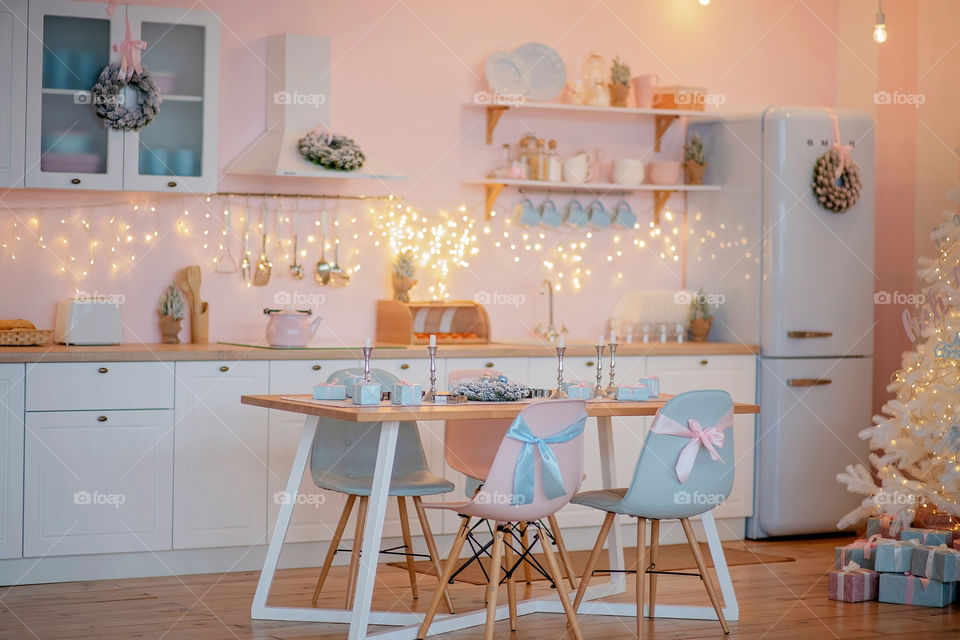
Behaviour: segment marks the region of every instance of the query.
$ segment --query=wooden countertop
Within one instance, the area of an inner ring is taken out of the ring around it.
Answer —
[[[132,344],[110,346],[76,346],[54,345],[39,347],[0,347],[0,363],[128,361],[195,361],[280,360],[354,360],[362,357],[359,348],[332,345],[327,347],[296,349],[271,349],[215,343],[203,345]],[[617,356],[692,355],[750,355],[759,353],[759,346],[716,342],[694,343],[635,343],[618,345]],[[441,345],[438,350],[438,358],[549,357],[555,354],[554,348],[546,344],[491,343],[484,345]],[[425,346],[378,344],[373,357],[380,359],[428,358]],[[589,356],[596,354],[591,344],[567,344],[566,357]]]

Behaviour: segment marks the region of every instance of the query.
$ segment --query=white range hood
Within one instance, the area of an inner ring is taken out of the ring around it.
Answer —
[[[268,37],[266,57],[267,70],[267,90],[266,131],[239,155],[228,171],[230,174],[330,178],[402,179],[402,176],[372,173],[365,168],[350,172],[327,170],[303,158],[296,147],[300,139],[319,124],[330,126],[330,63],[331,57],[330,38],[326,36],[281,34]]]

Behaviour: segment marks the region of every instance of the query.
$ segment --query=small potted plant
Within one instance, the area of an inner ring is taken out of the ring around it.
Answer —
[[[613,59],[610,70],[610,81],[608,85],[608,89],[610,94],[611,106],[627,107],[627,98],[630,86],[631,70],[629,66],[621,62],[618,56]]]
[[[699,185],[703,184],[703,177],[707,164],[705,160],[703,142],[698,134],[694,134],[689,141],[684,144],[684,170],[686,178],[686,183],[692,185]]]
[[[418,283],[414,277],[415,273],[415,257],[412,251],[407,250],[397,254],[393,265],[392,282],[394,294],[394,299],[403,302],[409,302],[409,290]]]
[[[713,317],[705,293],[702,287],[691,301],[688,315],[693,342],[705,342],[711,328]]]
[[[181,322],[184,316],[185,306],[185,300],[180,290],[175,284],[171,284],[165,291],[160,300],[158,310],[163,344],[180,344],[179,334],[181,328]]]

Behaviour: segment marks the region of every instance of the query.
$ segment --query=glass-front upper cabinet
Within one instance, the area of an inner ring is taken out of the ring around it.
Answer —
[[[209,11],[175,9],[127,5],[133,39],[147,42],[147,48],[142,54],[142,63],[155,80],[163,100],[159,114],[150,124],[139,131],[127,133],[124,140],[124,189],[144,191],[181,191],[199,193],[215,191],[217,174],[217,117],[219,38],[219,19]]]
[[[111,45],[123,38],[123,7],[118,7],[113,17],[108,16],[103,3],[31,0],[29,4],[29,35],[27,49],[27,70],[25,186],[118,190],[122,188],[123,133],[105,129],[91,107],[89,90],[95,83],[101,69],[110,62]]]
[[[25,99],[26,87],[27,0],[5,0],[0,6],[0,187],[4,188],[24,186]]]

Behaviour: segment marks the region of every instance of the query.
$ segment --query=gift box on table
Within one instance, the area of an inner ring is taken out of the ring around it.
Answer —
[[[564,384],[564,389],[569,399],[582,399],[586,400],[591,398],[593,394],[593,388],[589,383],[583,382],[568,382]]]
[[[640,378],[640,383],[644,385],[649,391],[649,398],[657,398],[659,395],[659,378],[655,376],[644,376]]]
[[[617,387],[616,396],[616,400],[621,401],[646,401],[650,399],[649,391],[645,385],[625,385]]]
[[[835,570],[841,570],[851,562],[855,563],[860,567],[873,570],[876,557],[876,549],[877,545],[882,539],[878,536],[874,536],[868,539],[857,540],[847,545],[835,547]]]
[[[900,534],[900,540],[912,540],[916,539],[920,544],[933,546],[942,545],[948,545],[952,544],[953,536],[952,531],[940,529],[923,529],[915,527],[905,527]]]
[[[849,602],[858,602],[876,600],[878,596],[879,582],[879,574],[875,571],[861,568],[855,563],[851,562],[841,570],[830,570],[828,578],[828,599]]]
[[[871,517],[867,519],[867,527],[865,537],[869,538],[874,535],[879,535],[884,538],[893,539],[898,537],[890,534],[890,529],[894,519],[892,515],[884,514],[877,517]]]
[[[916,540],[906,541],[900,541],[881,539],[874,550],[875,562],[873,569],[879,572],[887,572],[902,573],[910,571],[913,551],[919,546]]]
[[[422,390],[419,384],[404,382],[398,382],[393,385],[391,396],[391,403],[397,405],[419,405],[422,401]]]
[[[942,582],[955,582],[960,581],[960,552],[945,545],[935,547],[918,545],[912,552],[910,574]]]
[[[880,578],[878,600],[881,602],[922,606],[943,607],[953,602],[955,595],[955,582],[945,583],[916,576],[891,573],[881,573]]]
[[[381,384],[371,381],[361,381],[353,384],[352,395],[354,404],[359,405],[379,405],[381,398]]]
[[[333,383],[319,383],[314,386],[313,393],[313,399],[318,400],[342,400],[346,399],[346,386]]]

